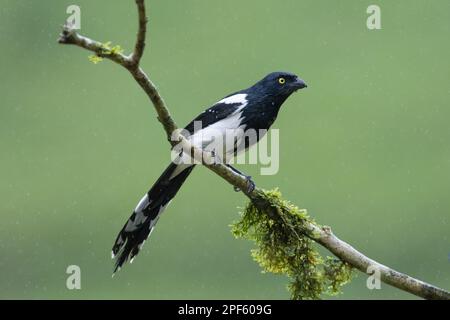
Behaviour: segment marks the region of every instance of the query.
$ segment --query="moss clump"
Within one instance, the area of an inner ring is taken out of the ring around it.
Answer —
[[[96,55],[92,55],[88,56],[89,61],[95,64],[96,64],[103,61],[103,58]]]
[[[109,41],[105,43],[101,43],[101,46],[99,51],[97,54],[88,56],[89,61],[94,62],[92,63],[96,64],[102,61],[103,61],[102,55],[103,56],[111,55],[112,56],[120,54],[124,51],[123,50],[120,45],[116,45],[111,47],[111,42]]]
[[[320,299],[323,294],[334,295],[338,294],[342,285],[350,281],[352,272],[351,267],[346,263],[331,257],[322,257],[314,247],[313,241],[306,235],[310,233],[308,225],[315,222],[307,215],[306,210],[302,210],[283,199],[279,190],[259,191],[259,197],[270,204],[263,209],[257,207],[253,202],[249,202],[242,213],[240,221],[234,222],[231,227],[235,237],[248,239],[254,241],[257,247],[251,251],[252,256],[259,264],[265,272],[287,275],[290,279],[288,287],[292,299]]]

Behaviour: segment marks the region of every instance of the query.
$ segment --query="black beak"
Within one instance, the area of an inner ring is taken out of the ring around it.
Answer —
[[[294,80],[293,85],[295,89],[295,90],[304,89],[302,88],[307,88],[307,86],[305,82],[301,79],[297,77],[295,81]]]

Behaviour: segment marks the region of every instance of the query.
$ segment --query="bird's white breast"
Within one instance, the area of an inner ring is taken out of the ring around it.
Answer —
[[[210,151],[214,150],[220,158],[225,159],[225,154],[232,154],[234,149],[233,138],[239,144],[244,134],[245,126],[242,122],[242,111],[248,103],[246,98],[248,94],[237,94],[220,100],[217,104],[221,103],[226,104],[239,104],[235,111],[227,117],[211,124],[199,130],[188,138],[197,147]]]

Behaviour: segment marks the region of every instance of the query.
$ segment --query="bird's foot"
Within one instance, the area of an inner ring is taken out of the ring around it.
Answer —
[[[255,188],[256,186],[251,176],[245,176],[246,182],[247,180],[247,186],[248,184],[246,191],[247,193],[251,193]],[[240,192],[242,190],[234,185],[234,189],[236,192]]]
[[[211,150],[210,152],[211,160],[211,164],[214,165],[222,164],[222,161],[218,154],[217,154],[215,150]]]

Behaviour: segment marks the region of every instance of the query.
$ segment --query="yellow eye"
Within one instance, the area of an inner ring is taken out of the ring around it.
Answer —
[[[278,81],[280,84],[284,84],[286,82],[285,78],[281,77],[278,79]]]

